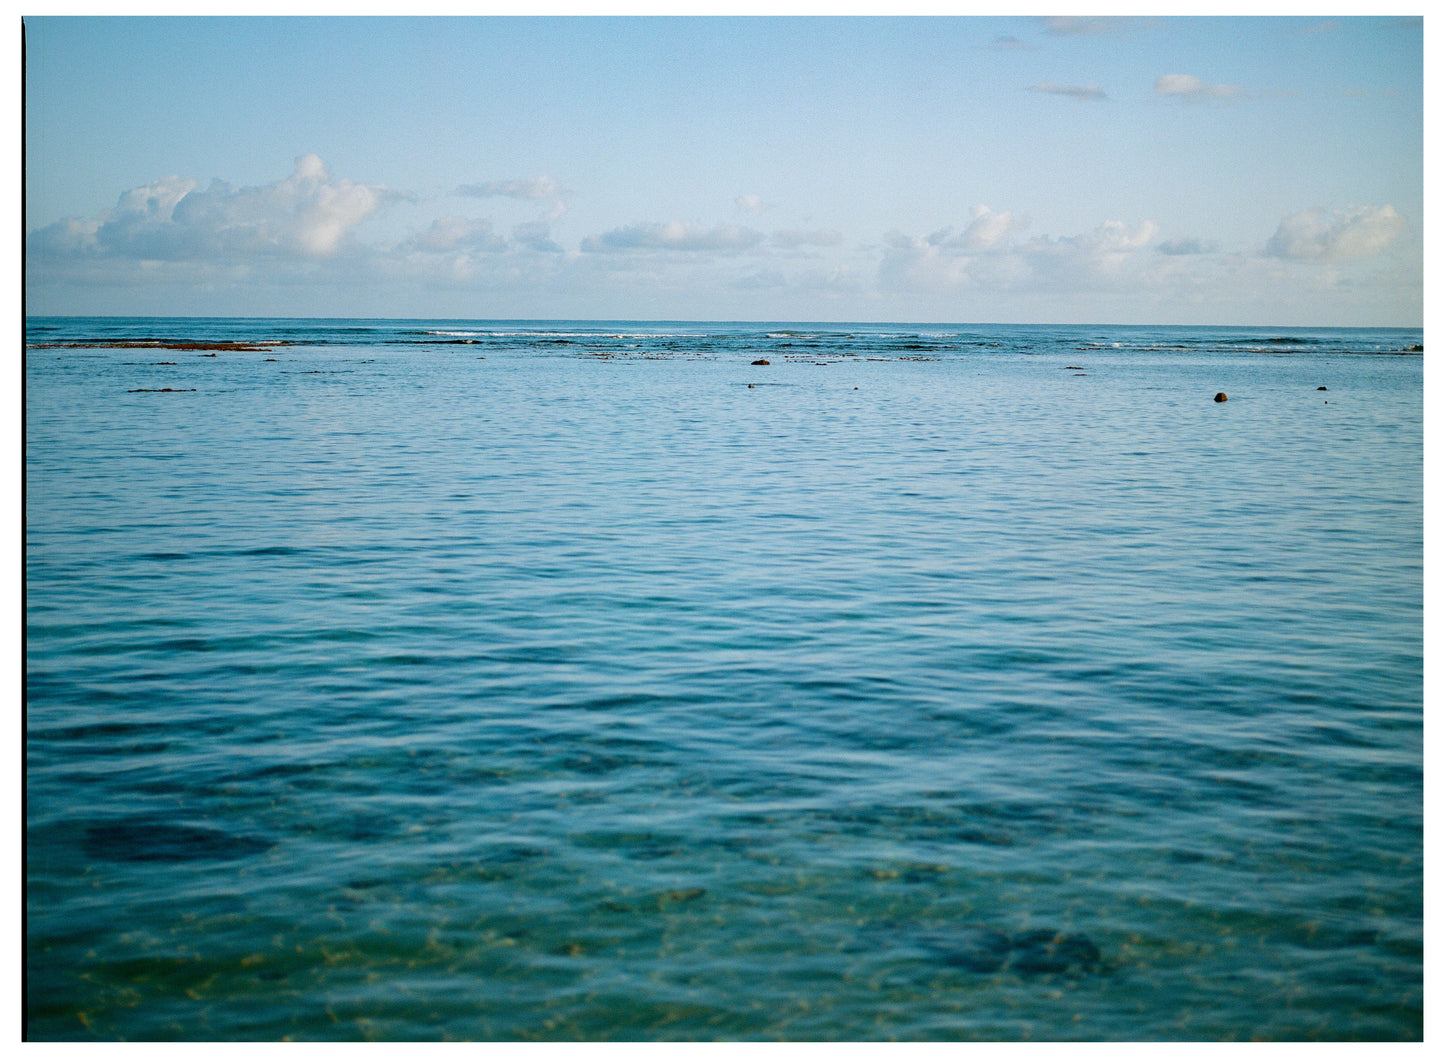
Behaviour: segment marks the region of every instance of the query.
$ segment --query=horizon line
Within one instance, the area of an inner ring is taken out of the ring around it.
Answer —
[[[1321,324],[1299,323],[1271,324],[1227,323],[1121,323],[1094,321],[1073,322],[873,320],[815,319],[735,319],[615,317],[541,317],[332,315],[320,316],[266,315],[260,314],[220,315],[180,314],[175,315],[68,313],[27,314],[22,317],[24,321],[39,319],[104,319],[127,320],[163,319],[184,320],[263,320],[320,322],[350,320],[390,321],[458,321],[500,323],[565,323],[598,324],[625,323],[707,325],[906,326],[946,327],[1156,327],[1242,329],[1381,330],[1424,330],[1424,324]]]

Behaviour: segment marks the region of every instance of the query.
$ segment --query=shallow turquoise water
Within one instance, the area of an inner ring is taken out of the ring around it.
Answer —
[[[1422,365],[1420,332],[388,322],[30,320],[26,369],[27,1027],[31,1039],[1420,1039],[1422,1032]],[[216,351],[136,341],[277,342]]]

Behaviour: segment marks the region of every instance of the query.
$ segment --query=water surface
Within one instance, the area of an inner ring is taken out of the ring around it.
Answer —
[[[30,1039],[749,1040],[1421,1039],[1422,1031],[1422,363],[1420,331],[381,321],[30,319],[26,367],[26,1005]]]

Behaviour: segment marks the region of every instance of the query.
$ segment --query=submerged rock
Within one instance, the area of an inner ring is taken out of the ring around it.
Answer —
[[[234,860],[269,850],[273,843],[252,836],[235,834],[209,827],[142,820],[119,820],[111,822],[93,824],[87,827],[84,845],[85,853],[93,859],[127,862],[182,862],[198,860]]]
[[[945,964],[976,973],[1012,972],[1025,976],[1092,973],[1100,969],[1101,957],[1097,946],[1085,935],[1068,933],[1046,928],[1011,935],[997,929],[971,927],[966,929],[944,933],[932,933],[923,938],[923,944],[940,956]]]
[[[1080,975],[1104,972],[1107,967],[1097,946],[1088,936],[1047,927],[1013,934],[995,927],[968,926],[914,930],[900,923],[884,923],[870,928],[867,949],[892,948],[906,955],[935,959],[947,966],[978,974],[1011,973],[1026,977],[1050,975]]]
[[[1222,391],[1217,393],[1213,398],[1215,402],[1224,402],[1228,400],[1227,395]]]
[[[1088,937],[1080,934],[1066,934],[1043,928],[1016,936],[1011,941],[1009,968],[1024,974],[1049,974],[1092,971],[1097,968],[1101,960],[1099,949]]]

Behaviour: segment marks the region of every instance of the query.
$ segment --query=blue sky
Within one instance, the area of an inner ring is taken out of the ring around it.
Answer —
[[[1423,320],[1423,21],[1417,18],[1021,19],[34,19],[26,20],[26,285],[29,313],[152,314],[1420,326]]]

